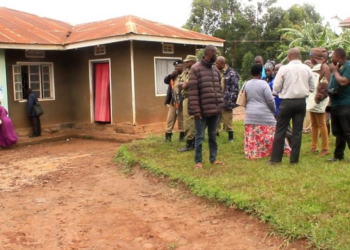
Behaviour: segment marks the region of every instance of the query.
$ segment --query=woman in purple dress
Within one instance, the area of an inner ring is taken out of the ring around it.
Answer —
[[[4,107],[0,106],[0,146],[3,147],[8,147],[16,143],[18,139],[16,134],[11,120],[7,115],[8,114],[6,109]]]

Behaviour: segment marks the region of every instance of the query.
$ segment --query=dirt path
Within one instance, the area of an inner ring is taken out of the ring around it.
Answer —
[[[202,249],[253,249],[276,249],[284,242],[268,236],[267,227],[239,211],[235,211],[211,204],[201,199],[194,197],[187,191],[182,188],[172,188],[165,182],[161,182],[142,171],[137,171],[127,179],[112,161],[118,145],[108,142],[72,140],[68,142],[61,142],[18,148],[11,150],[0,150],[0,174],[2,178],[0,185],[0,249],[13,250],[31,249],[48,250],[71,250],[86,249],[90,250],[139,249],[189,250]],[[304,249],[300,243],[290,246],[286,249]]]

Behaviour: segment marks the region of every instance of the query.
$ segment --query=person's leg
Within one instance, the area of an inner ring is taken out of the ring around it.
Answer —
[[[207,117],[208,134],[209,140],[209,144],[210,156],[209,160],[213,163],[215,160],[216,162],[217,152],[216,131],[217,124],[220,117],[221,116],[217,115],[215,116],[211,116]]]
[[[329,144],[328,131],[326,123],[326,113],[318,113],[316,116],[317,123],[320,131],[322,143],[322,147],[321,149],[320,156],[325,155],[329,153]]]
[[[339,115],[339,107],[332,107],[331,110],[331,125],[332,133],[336,138],[336,140],[334,152],[334,158],[337,159],[343,159],[344,157],[344,152],[346,145],[346,141],[344,137],[343,139],[343,132]]]
[[[349,150],[350,148],[350,106],[341,106],[339,112],[339,119],[340,123],[343,133],[342,137],[346,142],[348,145]],[[344,149],[345,151],[345,148]]]
[[[167,118],[167,122],[166,133],[171,134],[173,130],[175,122],[176,122],[176,112],[175,108],[171,103],[169,106]]]
[[[303,125],[304,120],[306,111],[306,103],[305,99],[299,99],[295,101],[294,102],[294,107],[292,121],[292,136],[291,147],[292,149],[290,157],[290,163],[298,163],[299,161],[300,152],[302,139]]]
[[[36,126],[37,122],[36,117],[32,116],[30,116],[30,120],[32,127],[32,135],[29,137],[32,137],[36,136],[37,132],[37,124]]]
[[[291,105],[289,100],[282,100],[279,108],[279,112],[277,118],[276,130],[274,138],[273,147],[272,146],[271,162],[281,162],[282,160],[283,153],[284,147],[284,142],[286,134],[287,129],[289,125],[291,117],[291,109],[294,107]]]
[[[223,114],[222,112],[219,116],[219,119],[217,124],[217,128],[216,129],[218,135],[222,130],[223,118]]]
[[[234,138],[233,131],[233,114],[232,110],[224,110],[222,114],[223,117],[224,129],[228,134],[228,140],[231,142],[233,142]]]
[[[195,163],[202,163],[202,145],[204,140],[204,136],[205,130],[207,123],[207,118],[203,117],[202,119],[195,119],[195,127],[196,131],[195,142]]]
[[[183,110],[183,106],[181,105],[178,111],[178,115],[177,119],[178,123],[178,129],[180,132],[184,132],[184,121]]]
[[[311,144],[311,152],[314,152],[318,151],[318,142],[319,132],[317,118],[316,120],[317,113],[311,112],[310,111],[311,128],[311,133],[312,137]]]
[[[37,128],[38,132],[38,136],[41,136],[41,126],[40,117],[37,117],[38,123],[37,122],[38,130]]]

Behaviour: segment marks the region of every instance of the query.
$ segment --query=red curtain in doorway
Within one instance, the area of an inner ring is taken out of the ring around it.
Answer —
[[[95,121],[106,122],[110,122],[111,120],[110,109],[110,90],[109,67],[109,63],[101,63],[93,65],[95,66]]]

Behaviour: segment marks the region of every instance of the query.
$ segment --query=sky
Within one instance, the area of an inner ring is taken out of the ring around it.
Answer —
[[[117,0],[60,0],[56,1],[52,0],[0,0],[0,6],[14,9],[38,15],[43,17],[47,17],[73,24],[78,24],[102,20],[128,15],[133,15],[150,20],[178,27],[180,27],[185,24],[190,15],[192,0],[123,0],[125,1]],[[344,8],[346,0],[334,0],[330,1],[314,0],[279,0],[275,6],[280,6],[285,9],[289,8],[293,4],[299,4],[308,3],[315,6],[316,11],[335,27],[339,23],[331,17],[337,16],[343,20],[350,17],[350,10],[348,7]],[[248,0],[240,0],[243,2]]]

